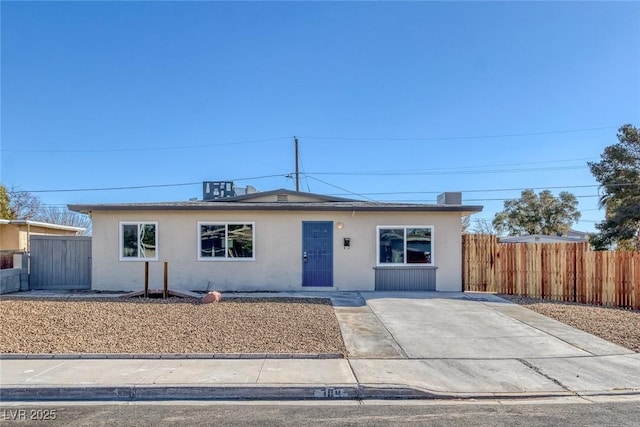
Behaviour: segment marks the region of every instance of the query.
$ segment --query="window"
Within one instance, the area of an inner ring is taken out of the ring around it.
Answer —
[[[433,226],[378,226],[378,264],[383,265],[394,264],[398,265],[415,264],[421,264],[432,265],[433,261],[433,246],[432,242]]]
[[[210,223],[198,222],[198,260],[254,260],[254,223]]]
[[[120,222],[120,260],[132,260],[130,261],[145,260],[154,261],[158,259],[157,244],[157,222]]]

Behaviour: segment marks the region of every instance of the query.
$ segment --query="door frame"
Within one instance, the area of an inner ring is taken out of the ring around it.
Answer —
[[[333,287],[333,258],[334,252],[333,229],[334,221],[302,221],[301,225],[302,233],[302,255],[301,259],[302,265],[302,272],[301,282],[303,287],[319,287],[326,288]],[[309,253],[308,243],[308,239],[313,239],[313,236],[307,235],[310,230],[307,227],[311,225],[320,225],[324,224],[328,233],[327,237],[329,241],[328,248],[328,254],[324,254],[327,258],[326,268],[319,270],[319,274],[324,277],[316,276],[312,278],[310,276],[309,266],[308,262],[310,257],[316,257],[317,254]],[[319,283],[312,280],[322,278],[324,283]],[[329,282],[324,282],[325,278]]]

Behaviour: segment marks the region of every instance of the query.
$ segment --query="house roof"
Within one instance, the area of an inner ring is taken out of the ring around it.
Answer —
[[[500,240],[501,243],[555,243],[553,242],[562,243],[581,243],[586,241],[586,237],[572,237],[552,235],[533,234],[533,235],[514,236],[508,237],[501,237]]]
[[[56,224],[35,221],[27,220],[12,220],[0,219],[0,224],[23,225],[53,229],[57,229],[78,232],[82,232],[86,230],[85,228],[79,227]]]
[[[253,200],[266,198],[272,196],[279,196],[283,195],[292,196],[303,197],[303,198],[315,201],[334,202],[350,202],[359,201],[356,199],[344,198],[320,194],[316,193],[295,191],[282,188],[279,189],[253,193],[230,197],[226,197],[222,199],[216,199],[205,201],[209,202],[227,201],[231,202]]]
[[[482,211],[482,206],[468,205],[392,203],[366,201],[329,196],[312,193],[299,192],[283,189],[262,192],[239,196],[222,198],[206,201],[166,202],[133,203],[89,204],[74,204],[68,205],[69,210],[85,213],[96,211],[128,211],[135,210],[194,211],[198,210],[213,211],[236,211],[241,210],[264,211],[370,211],[439,212],[461,212],[469,214]]]

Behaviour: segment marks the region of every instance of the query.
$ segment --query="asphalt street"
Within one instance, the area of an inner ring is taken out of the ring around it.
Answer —
[[[0,406],[0,424],[10,426],[109,426],[230,426],[327,426],[422,426],[429,425],[462,427],[469,426],[565,426],[597,426],[636,427],[640,418],[640,406],[637,401],[596,403],[576,400],[562,402],[506,402],[494,401],[481,403],[459,402],[438,403],[409,401],[393,403],[385,402],[280,402],[242,403],[179,402],[143,403],[136,402],[108,403],[48,403],[24,406],[17,404]],[[38,419],[45,414],[54,415],[55,419]]]

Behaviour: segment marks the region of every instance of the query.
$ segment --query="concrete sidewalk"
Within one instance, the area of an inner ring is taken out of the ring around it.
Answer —
[[[640,400],[640,353],[636,353],[491,295],[469,293],[364,292],[360,293],[313,293],[319,297],[332,298],[349,355],[349,359],[329,358],[325,355],[291,355],[286,359],[274,355],[240,355],[225,360],[212,355],[162,355],[168,358],[145,358],[151,355],[133,355],[129,358],[36,358],[0,360],[0,398],[4,401],[47,400],[66,400],[257,399],[261,400],[344,399],[467,399],[587,396],[625,397]]]
[[[1,387],[0,400],[76,400],[237,399],[280,400],[287,399],[368,399],[429,398],[433,399],[558,397],[563,396],[603,396],[636,395],[640,401],[640,353],[627,355],[533,359],[247,359],[52,359],[2,360],[0,377]]]

